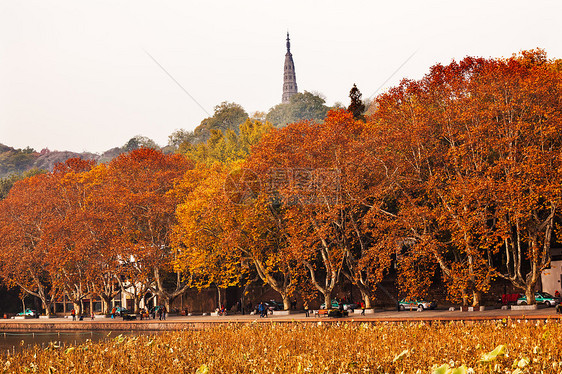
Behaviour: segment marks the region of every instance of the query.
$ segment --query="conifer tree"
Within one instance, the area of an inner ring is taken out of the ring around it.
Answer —
[[[351,102],[347,110],[352,113],[355,119],[363,120],[364,121],[365,119],[363,115],[365,111],[365,106],[361,98],[362,94],[356,86],[355,83],[350,91],[349,97],[351,98]]]

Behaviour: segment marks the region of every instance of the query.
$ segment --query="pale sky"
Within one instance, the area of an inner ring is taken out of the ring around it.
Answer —
[[[396,85],[402,78],[421,79],[432,65],[468,56],[505,57],[525,49],[544,48],[551,58],[562,58],[561,1],[554,1],[348,1],[269,1],[265,0],[243,1],[84,1],[6,0],[0,3],[0,143],[19,148],[101,152],[124,143],[134,135],[144,135],[164,146],[173,130],[182,128],[192,130],[222,101],[239,102],[249,113],[266,110],[281,102],[286,31],[290,32],[299,93],[305,90],[323,93],[329,106],[338,101],[348,105],[350,89],[355,82],[365,98]],[[150,53],[198,103],[193,101],[150,57]],[[407,60],[406,64],[391,76]]]

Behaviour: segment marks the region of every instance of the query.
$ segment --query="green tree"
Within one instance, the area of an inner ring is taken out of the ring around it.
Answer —
[[[141,148],[141,147],[155,149],[159,149],[160,147],[151,139],[147,137],[139,135],[137,135],[129,140],[122,148],[124,152],[128,152]]]
[[[40,174],[47,172],[41,169],[34,168],[19,174],[13,174],[9,176],[0,179],[0,200],[5,199],[13,185],[18,181]]]
[[[281,127],[287,124],[297,122],[303,120],[309,120],[320,121],[324,120],[329,109],[325,104],[325,100],[319,95],[306,91],[303,93],[298,93],[292,96],[289,103],[285,104],[279,104],[270,109],[265,119],[277,127]]]
[[[237,133],[239,129],[239,125],[244,122],[249,116],[242,106],[236,103],[230,103],[225,101],[215,107],[213,116],[204,119],[200,124],[193,132],[193,137],[191,140],[191,144],[206,142],[211,136],[211,130],[218,130],[224,132],[228,130],[233,130]]]

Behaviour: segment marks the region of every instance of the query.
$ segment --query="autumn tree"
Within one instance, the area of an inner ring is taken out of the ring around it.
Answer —
[[[174,254],[170,247],[170,230],[175,221],[175,213],[176,202],[175,195],[169,193],[176,181],[192,166],[182,155],[165,155],[159,152],[145,147],[127,154],[121,155],[108,164],[104,182],[106,187],[105,196],[113,203],[108,207],[110,216],[118,225],[112,246],[118,254],[121,267],[121,275],[118,279],[121,283],[122,290],[130,294],[135,301],[135,311],[148,290],[158,295],[169,310],[169,304],[187,289],[187,285],[178,278],[173,269]],[[172,289],[165,287],[164,279],[169,276],[181,282],[174,282]]]
[[[535,303],[534,292],[543,270],[550,266],[550,248],[552,244],[555,218],[559,215],[559,207],[562,196],[558,178],[562,164],[561,151],[562,147],[561,92],[562,75],[557,62],[548,60],[544,51],[536,50],[521,53],[508,59],[496,60],[487,64],[482,74],[475,79],[475,107],[481,115],[479,119],[486,132],[486,144],[490,149],[493,162],[488,171],[488,176],[494,183],[493,188],[496,193],[496,219],[502,244],[499,249],[504,262],[497,265],[500,276],[510,280],[515,286],[525,292],[528,303]]]
[[[217,204],[217,198],[221,198],[224,194],[223,189],[222,167],[217,163],[209,169],[203,166],[197,168],[186,173],[174,191],[179,197],[179,203],[176,214],[178,222],[174,227],[172,242],[173,247],[177,254],[174,264],[176,268],[188,277],[190,286],[200,289],[213,286],[217,288],[218,296],[218,308],[222,303],[223,289],[238,284],[242,270],[240,258],[231,248],[225,248],[226,244],[223,238],[225,233],[224,216],[220,213],[224,200]]]
[[[233,285],[243,285],[243,275],[253,273],[280,294],[286,310],[290,308],[290,297],[294,284],[292,276],[292,265],[284,253],[286,242],[279,217],[270,205],[268,196],[262,193],[255,175],[247,169],[216,164],[209,168],[201,167],[197,170],[186,174],[183,182],[178,187],[184,197],[183,201],[178,207],[178,224],[174,231],[175,245],[180,254],[178,259],[177,266],[188,269],[191,278],[197,287],[213,285],[220,289]],[[241,185],[255,190],[249,191],[240,190]]]
[[[217,129],[212,129],[209,139],[204,143],[193,144],[183,143],[179,149],[180,153],[184,154],[195,162],[205,164],[209,166],[216,162],[226,164],[245,159],[249,155],[251,148],[259,142],[262,136],[272,128],[271,124],[248,119],[240,125],[237,132],[232,129],[228,129],[223,132]]]
[[[89,240],[91,236],[84,224],[84,215],[86,211],[85,200],[87,196],[85,185],[81,180],[83,175],[93,166],[94,162],[77,159],[69,159],[63,164],[58,164],[51,175],[53,181],[52,194],[55,198],[52,202],[54,207],[52,216],[46,224],[42,237],[42,243],[48,250],[48,269],[53,287],[59,296],[66,295],[73,304],[78,314],[82,314],[82,300],[88,296],[92,296],[90,287],[92,276],[97,270],[92,261],[98,256],[94,243]]]
[[[287,253],[303,265],[309,275],[310,282],[323,295],[327,306],[331,305],[331,295],[341,276],[345,276],[360,288],[363,297],[369,307],[371,292],[390,263],[390,257],[381,252],[379,257],[371,256],[382,260],[376,265],[374,261],[367,263],[368,253],[373,247],[371,229],[362,221],[380,192],[375,180],[371,180],[372,173],[361,167],[366,155],[361,149],[364,124],[353,119],[352,115],[343,111],[330,112],[323,124],[307,122],[294,123],[280,130],[267,134],[251,156],[248,166],[264,180],[269,181],[269,191],[274,202],[282,207],[287,223],[286,229],[291,251]]]
[[[432,254],[439,265],[452,297],[460,297],[466,302],[470,294],[473,305],[479,305],[482,292],[486,292],[494,277],[503,276],[525,292],[531,303],[535,286],[541,271],[548,265],[553,221],[559,199],[557,190],[552,183],[560,161],[555,157],[558,139],[554,134],[558,116],[559,75],[540,51],[524,53],[506,60],[490,60],[467,58],[459,63],[454,62],[447,66],[436,65],[422,81],[405,81],[377,99],[377,109],[371,122],[387,133],[386,148],[395,158],[396,171],[393,175],[401,187],[398,219],[410,234],[403,237],[419,251]],[[522,275],[523,269],[531,269],[526,275]]]
[[[16,182],[7,197],[0,202],[0,220],[2,224],[0,228],[0,269],[2,278],[10,285],[17,286],[26,293],[39,298],[47,315],[51,315],[51,307],[53,300],[51,293],[51,275],[48,270],[49,264],[49,248],[43,244],[43,233],[53,216],[55,206],[52,202],[56,200],[53,177],[49,174],[41,174]]]
[[[490,261],[495,241],[489,225],[489,210],[493,200],[490,195],[485,193],[487,184],[482,174],[482,148],[476,143],[467,141],[467,131],[474,126],[465,100],[470,97],[468,84],[472,75],[482,65],[482,60],[467,58],[459,64],[453,63],[446,67],[435,65],[422,81],[403,81],[400,86],[377,98],[378,111],[372,116],[373,123],[386,138],[378,149],[392,156],[386,158],[393,179],[400,187],[400,194],[397,198],[399,207],[396,218],[402,225],[403,242],[408,243],[407,249],[417,257],[425,258],[424,253],[432,256],[440,268],[452,299],[462,299],[465,305],[471,297],[473,305],[480,304],[480,295],[488,289],[494,273]],[[425,261],[403,261],[398,267],[404,274],[404,279],[412,278],[412,274],[422,270],[411,266]]]

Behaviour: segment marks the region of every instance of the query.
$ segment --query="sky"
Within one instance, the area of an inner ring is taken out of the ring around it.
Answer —
[[[480,0],[464,1],[334,1],[294,0],[210,1],[135,1],[19,0],[0,2],[0,143],[17,148],[102,152],[125,143],[135,135],[147,136],[163,147],[171,133],[178,129],[192,130],[223,101],[239,103],[250,113],[268,110],[281,102],[286,31],[290,31],[291,45],[299,91],[321,92],[329,106],[339,101],[347,106],[349,91],[355,82],[366,99],[398,84],[402,78],[420,79],[437,63],[445,64],[466,56],[507,57],[522,50],[544,48],[550,58],[562,58],[561,1]]]

